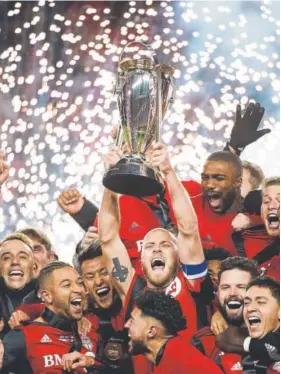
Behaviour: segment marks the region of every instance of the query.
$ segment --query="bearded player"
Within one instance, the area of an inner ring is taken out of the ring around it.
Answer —
[[[180,302],[187,321],[187,328],[183,333],[189,338],[198,329],[198,312],[203,310],[203,298],[212,298],[212,281],[207,276],[207,267],[199,235],[197,218],[188,195],[172,168],[165,145],[158,143],[153,148],[151,155],[151,162],[154,167],[158,167],[164,176],[170,193],[173,207],[177,221],[179,233],[177,237],[163,228],[158,228],[151,231],[144,237],[141,256],[141,261],[145,280],[137,275],[131,263],[127,250],[119,236],[120,220],[118,195],[105,189],[99,215],[99,235],[107,267],[116,283],[116,287],[124,306],[125,314],[131,313],[134,299],[138,292],[145,287],[158,290],[174,297]],[[110,157],[114,156],[113,150],[106,159],[107,163],[111,163]]]

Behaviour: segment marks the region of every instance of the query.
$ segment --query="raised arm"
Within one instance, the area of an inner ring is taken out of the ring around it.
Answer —
[[[162,143],[157,143],[154,147],[151,156],[151,160],[152,164],[159,167],[165,178],[171,198],[171,202],[177,222],[178,230],[179,232],[177,242],[178,240],[178,247],[180,260],[183,265],[200,265],[205,259],[199,234],[197,217],[193,208],[193,206],[189,196],[176,174],[170,162],[166,147]]]
[[[58,199],[58,203],[62,210],[70,215],[80,226],[86,232],[93,224],[97,215],[98,211],[98,207],[82,196],[80,192],[76,189],[68,188],[60,194]]]
[[[135,271],[132,265],[126,248],[121,240],[119,235],[120,223],[119,198],[117,194],[105,189],[103,195],[99,216],[99,236],[103,253],[105,257],[108,271],[112,276],[115,281],[116,288],[123,303],[130,286],[135,273]]]
[[[248,104],[243,116],[241,110],[241,104],[237,105],[236,110],[236,116],[230,139],[227,143],[224,149],[230,151],[239,157],[244,148],[253,143],[263,136],[271,132],[271,130],[267,128],[267,129],[258,130],[259,126],[264,114],[265,110],[259,103],[254,104],[253,102]]]

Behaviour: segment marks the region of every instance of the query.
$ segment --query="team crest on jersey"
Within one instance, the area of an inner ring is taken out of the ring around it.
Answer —
[[[182,288],[181,282],[179,278],[177,276],[172,283],[168,286],[166,290],[166,294],[171,296],[175,298],[176,297],[177,297],[180,292]]]
[[[72,343],[74,340],[73,336],[65,335],[61,335],[63,336],[60,336],[58,340],[66,343]]]
[[[115,342],[111,342],[109,341],[106,346],[104,352],[106,357],[111,361],[115,361],[119,360],[122,356],[123,353],[122,348],[122,344]]]
[[[82,344],[84,347],[85,348],[89,351],[92,351],[93,346],[91,341],[90,338],[85,335],[82,335],[81,338]]]

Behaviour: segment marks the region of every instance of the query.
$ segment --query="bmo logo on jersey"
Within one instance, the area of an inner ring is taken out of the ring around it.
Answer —
[[[181,282],[179,278],[177,276],[172,283],[168,286],[166,290],[166,294],[171,296],[175,298],[176,297],[177,297],[180,292],[182,288]]]
[[[43,356],[44,362],[44,366],[45,368],[54,366],[58,366],[61,365],[62,359],[58,354],[53,354],[55,355],[47,355]]]

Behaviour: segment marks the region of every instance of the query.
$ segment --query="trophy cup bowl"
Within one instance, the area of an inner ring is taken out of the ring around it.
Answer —
[[[152,56],[146,56],[142,58],[131,58],[121,59],[123,54],[121,55],[118,68],[117,87],[116,85],[117,99],[121,120],[117,145],[121,146],[120,140],[122,135],[122,140],[129,152],[114,165],[110,166],[103,178],[103,183],[105,187],[117,193],[139,197],[159,194],[164,188],[159,171],[151,165],[144,155],[153,141],[159,141],[160,135],[160,126],[164,115],[172,98],[173,90],[172,77],[174,70],[170,66],[163,64],[159,64],[157,57],[154,50],[142,43],[136,42],[132,42],[127,45],[124,50],[132,44],[140,44],[145,47],[145,52],[150,52]]]

